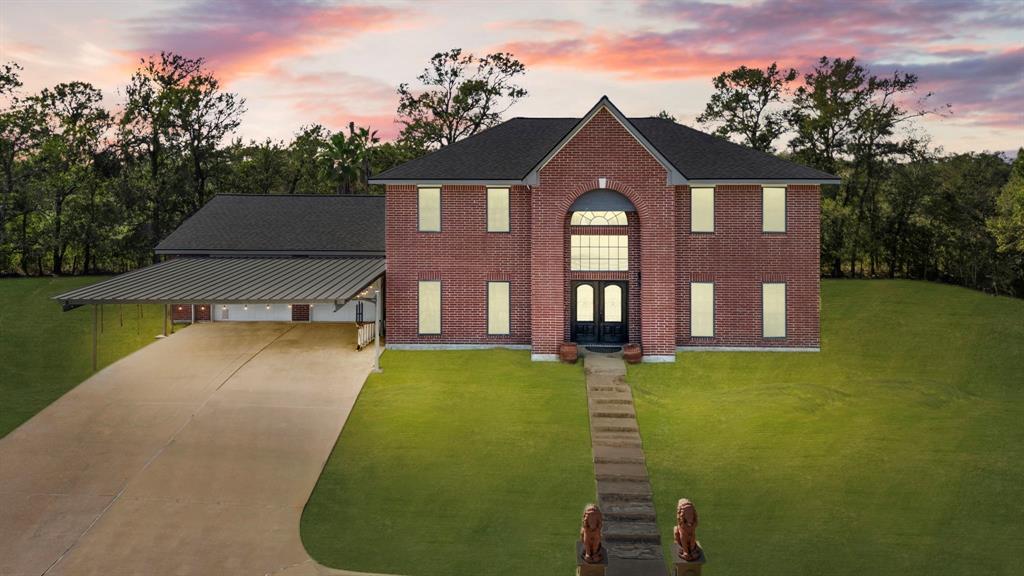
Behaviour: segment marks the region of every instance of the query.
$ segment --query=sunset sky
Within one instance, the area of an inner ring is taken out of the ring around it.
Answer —
[[[415,2],[359,3],[220,0],[95,2],[0,0],[0,60],[21,63],[26,93],[63,81],[86,80],[103,89],[113,107],[140,56],[167,50],[206,58],[228,89],[244,96],[248,108],[240,135],[246,138],[288,138],[300,125],[317,122],[336,130],[352,120],[391,138],[399,128],[393,123],[397,83],[413,80],[433,53],[456,46],[478,54],[497,50],[512,51],[529,69],[522,83],[531,93],[505,116],[580,116],[605,93],[629,116],[653,115],[664,108],[691,126],[709,98],[711,76],[739,65],[763,66],[773,61],[807,71],[819,56],[856,56],[879,75],[898,69],[920,75],[922,93],[933,91],[932,105],[952,104],[952,114],[920,123],[946,151],[1011,150],[1024,144],[1024,0],[963,1],[909,0],[896,2],[767,0],[759,2]]]

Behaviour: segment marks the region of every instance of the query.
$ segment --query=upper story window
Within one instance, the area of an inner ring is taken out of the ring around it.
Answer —
[[[577,226],[624,226],[628,224],[626,213],[623,211],[576,211],[571,214],[570,225]]]
[[[570,249],[570,270],[575,271],[628,271],[628,235],[606,235],[572,235]]]
[[[786,232],[786,187],[762,187],[762,214],[763,232]]]
[[[418,230],[422,232],[437,232],[441,231],[441,187],[420,187],[418,190]]]
[[[691,189],[691,232],[704,233],[714,232],[715,228],[714,210],[715,198],[715,189],[712,187],[697,187]]]
[[[487,232],[509,232],[510,228],[510,223],[509,188],[504,187],[500,188],[487,188]]]

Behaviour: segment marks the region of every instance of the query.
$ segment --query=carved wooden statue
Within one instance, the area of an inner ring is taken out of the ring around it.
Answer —
[[[694,505],[690,500],[683,498],[678,501],[676,518],[677,524],[674,529],[674,539],[679,548],[679,554],[682,559],[688,561],[694,561],[700,559],[702,553],[697,543],[695,533],[698,522],[698,516]]]
[[[583,546],[583,559],[587,562],[595,563],[601,562],[603,558],[602,537],[603,516],[599,508],[593,504],[588,504],[584,510],[580,535]]]

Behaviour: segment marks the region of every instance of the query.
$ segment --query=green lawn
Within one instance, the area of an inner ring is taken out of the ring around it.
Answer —
[[[67,278],[0,278],[0,438],[89,376],[91,372],[91,350],[92,310],[86,306],[66,313],[50,297],[68,290],[100,281],[101,277],[71,277]],[[137,321],[137,307],[124,305],[122,327],[118,306],[104,306],[104,322],[99,349],[99,366],[104,366],[153,341],[154,336],[162,332],[161,306],[144,306],[141,324]]]
[[[437,352],[387,351],[382,372],[369,377],[302,517],[302,540],[312,556],[323,564],[352,570],[411,574],[416,576],[572,574],[574,567],[572,553],[583,506],[595,496],[590,453],[585,385],[581,366],[530,362],[529,352],[498,350]]]
[[[822,353],[683,353],[675,365],[642,365],[629,369],[664,539],[669,539],[675,500],[682,496],[693,499],[701,515],[698,535],[709,556],[709,567],[716,575],[777,574],[1024,574],[1024,406],[1024,301],[994,297],[956,287],[905,281],[823,281]]]

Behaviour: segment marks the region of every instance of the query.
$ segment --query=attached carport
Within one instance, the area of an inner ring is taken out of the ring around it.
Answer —
[[[99,305],[108,304],[160,304],[164,306],[164,334],[167,335],[171,304],[206,303],[256,305],[284,305],[301,304],[330,306],[337,310],[352,301],[365,301],[375,304],[373,331],[375,369],[379,368],[380,338],[380,322],[383,301],[381,288],[385,270],[385,258],[379,257],[178,257],[88,286],[61,294],[54,298],[67,310],[86,305],[93,305],[93,368],[95,372],[97,362]]]

